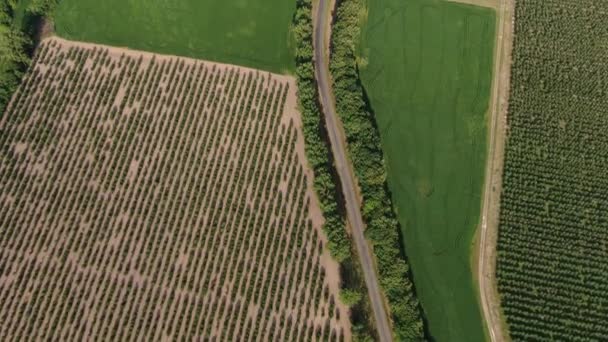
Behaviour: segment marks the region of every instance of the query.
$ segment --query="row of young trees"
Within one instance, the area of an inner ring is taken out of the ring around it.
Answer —
[[[341,341],[349,336],[348,316],[337,302],[338,292],[329,281],[321,259],[324,247],[319,224],[310,214],[312,177],[305,172],[304,160],[295,147],[302,138],[297,117],[287,105],[288,97],[295,96],[291,82],[270,74],[173,58],[120,55],[101,48],[82,48],[53,38],[44,42],[35,57],[33,67],[15,95],[1,124],[0,149],[0,261],[0,338],[20,340],[43,339],[81,340],[86,339],[173,339]]]
[[[608,335],[608,204],[608,175],[605,170],[608,160],[608,84],[605,79],[608,72],[606,15],[608,11],[608,3],[601,0],[549,0],[545,1],[519,0],[516,4],[511,96],[509,109],[498,244],[497,275],[502,304],[512,339],[524,341],[604,341]]]
[[[378,132],[373,114],[368,107],[358,74],[356,48],[360,39],[360,16],[364,11],[364,3],[360,0],[346,0],[337,2],[335,17],[331,40],[330,72],[333,78],[333,87],[336,103],[336,110],[343,123],[350,157],[360,186],[363,199],[362,214],[367,227],[366,235],[373,246],[378,266],[379,280],[389,302],[396,336],[399,340],[408,341],[424,339],[423,323],[419,303],[415,295],[409,272],[409,267],[402,252],[399,234],[399,225],[393,207],[386,181],[386,170]]]

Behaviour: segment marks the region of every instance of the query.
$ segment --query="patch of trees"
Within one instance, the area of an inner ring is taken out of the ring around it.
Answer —
[[[30,58],[26,52],[31,44],[31,40],[14,21],[14,14],[17,6],[15,1],[6,0],[2,0],[0,11],[0,112],[3,112],[13,93],[19,84],[23,75],[29,64]]]
[[[28,11],[29,11],[33,14],[41,16],[50,16],[58,4],[59,0],[32,0],[28,7]]]
[[[35,38],[42,18],[51,16],[53,11],[57,5],[58,0],[32,0],[26,8],[21,8],[22,0],[0,0],[0,113],[3,113],[14,92],[20,83],[24,74],[31,62]]]
[[[344,228],[344,220],[339,211],[336,186],[332,174],[332,166],[329,148],[323,137],[323,129],[322,115],[319,109],[317,87],[314,74],[312,33],[313,29],[312,22],[312,5],[310,0],[300,0],[298,4],[295,16],[294,34],[297,42],[296,55],[296,74],[298,82],[298,92],[302,116],[307,158],[315,174],[315,189],[321,203],[325,219],[325,231],[329,240],[329,248],[334,258],[340,262],[350,257],[350,240]]]
[[[402,253],[399,232],[399,226],[387,188],[385,164],[380,142],[380,136],[374,121],[373,114],[368,107],[358,73],[355,47],[360,37],[359,17],[364,5],[360,0],[343,0],[337,7],[332,36],[332,47],[330,65],[337,112],[343,123],[349,150],[349,155],[354,167],[363,198],[362,214],[367,225],[366,236],[372,243],[377,262],[380,283],[384,290],[390,306],[396,339],[408,341],[425,339],[420,306],[415,294],[409,272],[409,267]]]

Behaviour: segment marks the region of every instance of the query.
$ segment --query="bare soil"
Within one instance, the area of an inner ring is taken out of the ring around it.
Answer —
[[[11,318],[0,323],[0,338],[20,340],[54,339],[65,340],[101,339],[138,340],[298,340],[352,340],[348,309],[339,302],[339,266],[329,255],[322,229],[323,217],[312,186],[314,176],[306,160],[294,78],[247,68],[51,38],[44,39],[30,72],[11,101],[0,127],[13,150],[0,158],[0,227],[12,227],[0,230],[0,315]]]

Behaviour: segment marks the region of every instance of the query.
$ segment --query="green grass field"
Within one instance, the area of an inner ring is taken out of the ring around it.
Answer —
[[[361,76],[377,120],[388,168],[389,184],[403,231],[407,253],[412,269],[417,292],[426,316],[431,336],[437,341],[483,341],[485,336],[473,271],[470,264],[473,238],[479,222],[487,147],[487,119],[491,89],[496,16],[494,10],[436,0],[369,0],[367,20],[362,33],[361,58]]]
[[[190,57],[240,65],[281,73],[288,73],[294,70],[293,44],[290,29],[292,18],[295,11],[295,1],[271,0],[261,2],[238,0],[61,0],[55,15],[55,24],[58,35],[68,39],[127,47],[135,49]]]

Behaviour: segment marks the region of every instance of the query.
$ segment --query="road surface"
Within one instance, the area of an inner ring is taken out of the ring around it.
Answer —
[[[494,81],[491,108],[488,161],[486,167],[486,179],[484,189],[484,200],[482,206],[482,217],[480,230],[478,275],[482,310],[488,328],[489,336],[492,342],[510,341],[502,316],[496,281],[496,247],[498,231],[498,222],[500,195],[502,183],[502,173],[506,120],[510,82],[510,70],[513,30],[514,0],[500,0],[499,5],[496,9],[498,18],[498,33],[496,43]]]
[[[329,68],[326,51],[326,35],[331,28],[327,27],[330,20],[330,10],[327,0],[319,0],[315,17],[314,32],[315,74],[318,83],[321,103],[325,119],[336,167],[344,194],[348,221],[350,225],[354,242],[361,264],[380,341],[385,342],[392,341],[392,332],[380,287],[376,275],[374,260],[371,250],[364,235],[364,225],[355,188],[356,183],[350,167],[340,122],[336,112],[330,85]]]

